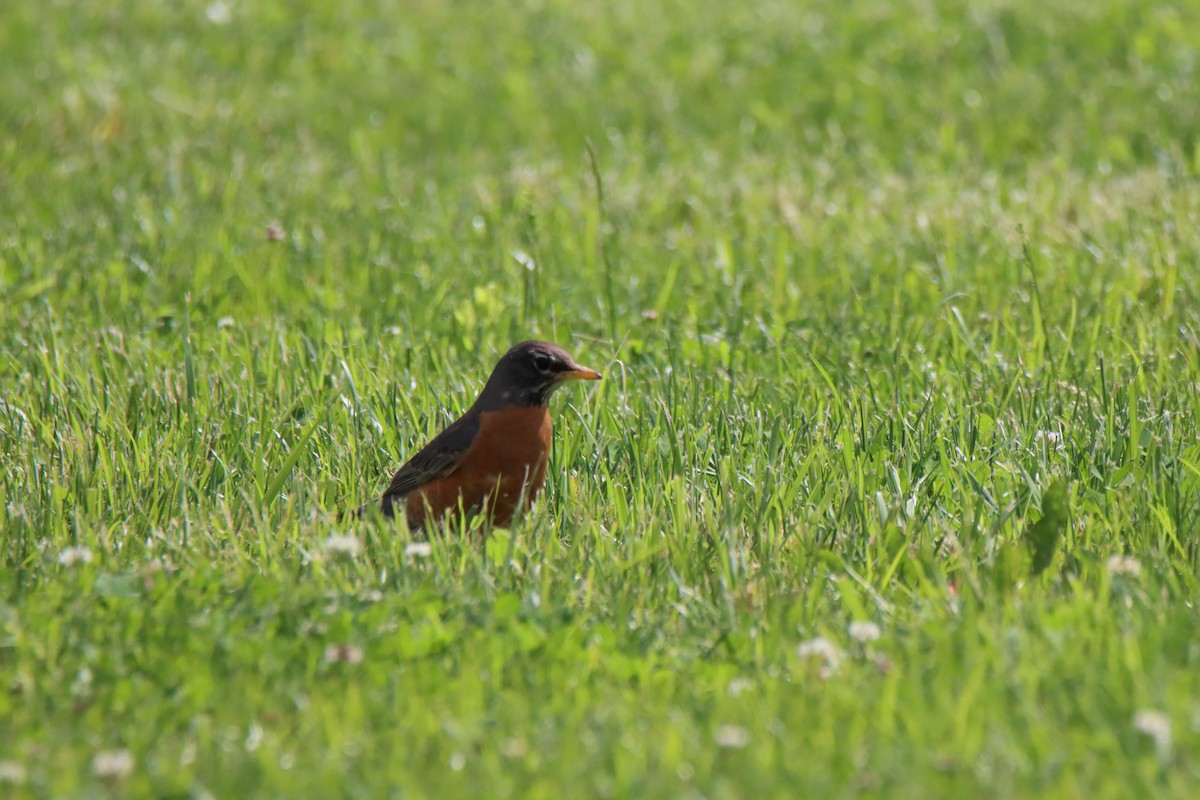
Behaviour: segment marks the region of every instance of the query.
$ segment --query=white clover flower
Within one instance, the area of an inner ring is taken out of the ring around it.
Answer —
[[[1139,577],[1141,573],[1141,566],[1137,559],[1131,556],[1117,554],[1112,556],[1108,559],[1106,564],[1109,574],[1115,576],[1126,576],[1134,578]]]
[[[848,632],[851,638],[860,643],[866,643],[878,640],[881,635],[881,629],[879,625],[871,621],[854,621],[849,626]]]
[[[1170,718],[1165,712],[1149,709],[1137,711],[1133,718],[1133,725],[1136,730],[1148,736],[1153,740],[1157,754],[1161,761],[1170,757],[1172,748],[1172,728]]]
[[[355,537],[350,535],[332,534],[325,539],[324,548],[327,552],[346,556],[352,558],[358,555],[362,549],[362,543]]]
[[[127,776],[134,770],[134,758],[127,749],[96,752],[92,760],[92,768],[95,775],[102,778],[122,778]]]
[[[404,550],[404,555],[416,558],[423,558],[432,555],[432,545],[428,542],[421,542],[412,542],[407,545]]]
[[[1060,432],[1040,430],[1035,433],[1034,444],[1043,444],[1050,450],[1057,452],[1061,452],[1065,450],[1065,445],[1063,436]]]
[[[146,562],[142,568],[142,572],[146,574],[152,574],[160,572],[165,572],[172,573],[177,570],[176,566],[168,559],[162,558],[153,558]]]
[[[819,672],[820,677],[824,679],[829,677],[836,672],[841,660],[841,651],[830,641],[823,637],[816,637],[800,644],[797,649],[797,654],[802,660],[819,659],[824,662]]]
[[[28,773],[24,765],[17,761],[5,760],[0,760],[0,784],[20,785],[26,782]]]
[[[93,680],[93,675],[90,669],[85,666],[78,670],[74,681],[70,688],[72,696],[86,696],[90,691]]]
[[[820,657],[830,661],[836,661],[840,659],[840,650],[830,641],[823,637],[817,637],[803,642],[798,647],[798,654],[800,658]]]
[[[517,263],[529,271],[535,271],[537,267],[535,260],[527,253],[519,249],[513,249],[510,255]]]
[[[220,0],[216,0],[207,6],[205,12],[207,18],[213,25],[223,25],[228,23],[232,16],[231,10],[228,4]],[[268,226],[268,237],[270,237],[270,231],[272,226]]]
[[[260,746],[263,739],[263,729],[256,721],[249,726],[244,746],[247,752],[255,752]]]
[[[751,737],[749,732],[746,728],[736,725],[724,724],[719,726],[715,733],[715,740],[717,745],[722,748],[735,749],[740,749],[746,747],[750,742]]]
[[[78,563],[86,564],[91,562],[93,558],[91,551],[85,547],[79,547],[71,546],[63,549],[59,554],[57,559],[59,564],[65,566],[72,566]]]
[[[526,755],[528,751],[528,743],[522,738],[508,738],[501,743],[500,750],[502,755],[507,758],[520,758]]]
[[[364,657],[364,652],[362,648],[356,645],[342,644],[329,644],[324,651],[324,660],[328,663],[344,663],[354,665],[361,663]]]

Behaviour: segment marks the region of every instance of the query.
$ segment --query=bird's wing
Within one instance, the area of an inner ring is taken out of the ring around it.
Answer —
[[[382,497],[384,501],[401,499],[409,493],[430,481],[444,477],[454,472],[464,455],[470,448],[479,430],[479,417],[468,413],[452,424],[412,457],[396,472]]]

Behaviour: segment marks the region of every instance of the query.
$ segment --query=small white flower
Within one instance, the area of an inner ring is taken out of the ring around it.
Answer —
[[[86,696],[90,691],[93,680],[93,675],[87,667],[80,668],[76,675],[75,680],[70,689],[72,695],[77,697]]]
[[[356,645],[340,644],[331,644],[326,647],[324,654],[324,658],[327,663],[345,663],[353,665],[361,663],[364,657],[364,652],[362,648]]]
[[[455,752],[457,753],[452,754],[449,760],[449,766],[453,771],[458,772],[462,770],[465,766],[466,760],[464,754]]]
[[[226,329],[237,326],[236,320],[230,316],[225,316],[218,319],[216,324],[218,329]]]
[[[104,778],[121,778],[127,776],[134,770],[134,758],[128,750],[121,750],[99,751],[93,756],[92,763],[93,772],[96,776]]]
[[[714,737],[717,745],[722,748],[739,749],[746,747],[750,741],[750,733],[746,728],[735,725],[724,724],[718,727]]]
[[[173,563],[168,559],[160,558],[152,558],[143,565],[142,571],[146,574],[152,574],[160,572],[174,573],[177,569]]]
[[[1141,566],[1137,559],[1131,556],[1117,554],[1110,557],[1107,562],[1107,569],[1110,575],[1117,576],[1126,576],[1135,578],[1141,575]]]
[[[350,535],[332,534],[326,538],[324,545],[326,551],[335,554],[345,555],[351,558],[357,556],[361,552],[362,548],[361,542],[355,537]]]
[[[823,637],[816,637],[800,644],[797,649],[797,653],[800,658],[805,660],[812,659],[819,659],[824,662],[819,672],[820,678],[827,678],[836,672],[841,660],[841,652],[832,642]]]
[[[1035,434],[1034,441],[1035,444],[1044,444],[1047,448],[1056,452],[1062,452],[1065,448],[1063,436],[1060,432],[1040,430]]]
[[[727,689],[727,693],[732,697],[737,697],[746,691],[754,687],[754,683],[751,679],[742,677],[735,677],[728,682]]]
[[[855,621],[850,624],[848,631],[851,638],[861,643],[866,643],[878,640],[881,635],[881,631],[880,626],[873,622],[869,621]]]
[[[0,760],[0,784],[7,784],[16,785],[23,784],[27,779],[27,771],[24,765],[19,762],[8,760]]]
[[[432,545],[428,542],[411,542],[404,548],[404,555],[417,558],[429,557],[432,553]]]
[[[500,748],[501,753],[507,758],[522,758],[528,751],[528,744],[523,738],[509,738],[502,742]]]
[[[1170,757],[1172,748],[1172,728],[1170,719],[1166,713],[1156,710],[1146,709],[1136,712],[1133,718],[1133,725],[1136,730],[1148,736],[1153,740],[1157,755],[1162,761]]]
[[[514,249],[511,253],[512,258],[520,265],[530,271],[536,271],[536,263],[530,255],[519,249]]]
[[[257,722],[253,722],[249,727],[244,746],[247,752],[253,752],[257,750],[261,744],[263,739],[263,729]]]
[[[60,552],[57,560],[60,565],[67,566],[72,566],[78,563],[86,564],[91,562],[93,557],[91,552],[88,548],[72,546],[65,548]]]
[[[229,22],[232,16],[231,11],[227,3],[218,0],[209,4],[206,9],[206,16],[210,22],[216,25],[223,25]]]
[[[838,660],[840,657],[840,652],[834,644],[824,637],[817,637],[803,642],[798,647],[798,655],[802,658],[819,657],[829,660]]]

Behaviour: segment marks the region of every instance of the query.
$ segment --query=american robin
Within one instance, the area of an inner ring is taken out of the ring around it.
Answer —
[[[518,509],[527,510],[543,483],[552,441],[552,422],[548,407],[549,397],[569,380],[600,380],[600,373],[577,364],[561,347],[541,341],[527,341],[511,347],[496,365],[482,391],[469,410],[415,454],[396,473],[381,499],[380,509],[386,517],[394,517],[401,506],[410,526],[417,527],[460,510],[485,513],[493,525],[508,526]],[[360,516],[371,507],[360,509]]]

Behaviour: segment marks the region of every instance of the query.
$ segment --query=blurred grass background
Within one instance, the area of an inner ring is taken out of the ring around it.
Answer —
[[[589,795],[594,796],[1194,796],[1197,785],[1196,525],[1200,517],[1198,227],[1200,5],[1181,2],[610,2],[118,2],[7,4],[0,11],[0,504],[5,508],[0,644],[0,790],[31,796]],[[531,519],[488,539],[453,530],[414,550],[405,531],[339,526],[335,512],[378,493],[394,466],[469,404],[500,351],[530,336],[554,339],[607,375],[602,386],[557,397],[558,439],[547,491]],[[1030,580],[1021,540],[1054,476],[1067,483],[1071,517],[1048,576]],[[595,151],[605,201],[600,205],[586,145]]]

